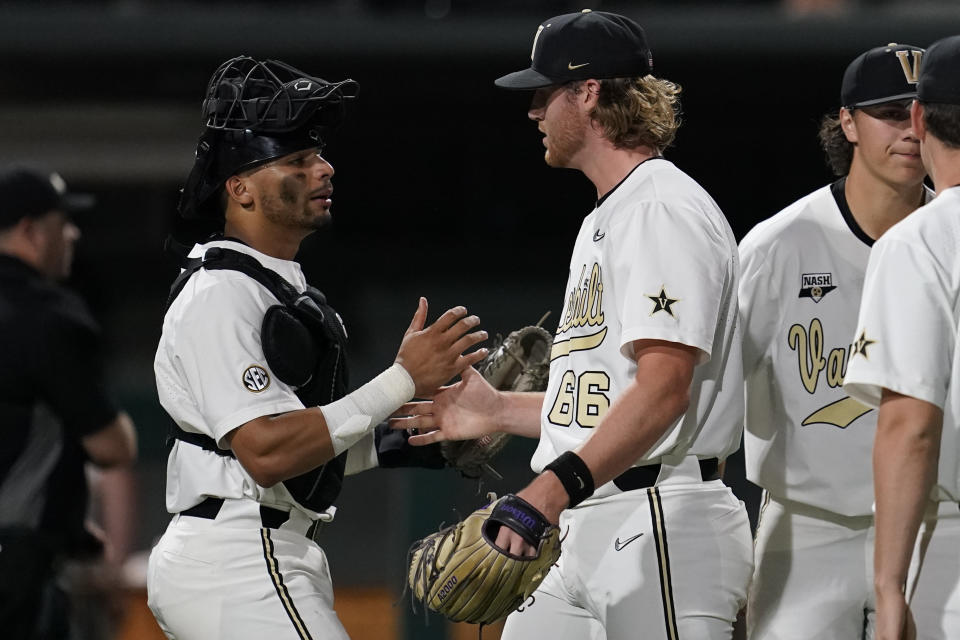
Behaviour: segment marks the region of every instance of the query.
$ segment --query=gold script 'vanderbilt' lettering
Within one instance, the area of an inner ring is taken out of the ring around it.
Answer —
[[[574,327],[593,326],[601,325],[604,320],[602,304],[603,285],[600,265],[594,262],[589,278],[586,277],[586,265],[583,266],[578,280],[579,286],[575,287],[569,294],[563,323],[558,330],[558,335]]]
[[[805,389],[811,394],[815,392],[821,372],[826,369],[827,383],[831,388],[836,388],[842,385],[848,359],[848,349],[840,348],[832,349],[824,359],[824,347],[822,322],[817,318],[813,318],[808,329],[799,324],[795,324],[789,329],[788,338],[788,343],[791,349],[797,352],[800,377]]]

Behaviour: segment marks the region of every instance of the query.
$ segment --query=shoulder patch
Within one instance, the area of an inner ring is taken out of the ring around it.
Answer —
[[[643,294],[655,305],[649,315],[651,316],[660,311],[665,311],[667,315],[676,318],[675,312],[672,306],[682,299],[676,298],[671,298],[667,293],[663,284],[658,294]]]
[[[872,345],[876,343],[876,340],[868,339],[864,328],[853,344],[853,351],[854,355],[862,355],[865,359],[869,359],[867,349]]]
[[[243,372],[242,379],[243,384],[248,391],[255,393],[259,393],[269,387],[270,383],[270,377],[266,369],[258,365],[251,365]]]

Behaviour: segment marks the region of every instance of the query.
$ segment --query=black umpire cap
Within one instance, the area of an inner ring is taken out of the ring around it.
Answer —
[[[633,20],[617,14],[585,9],[581,12],[561,15],[547,20],[540,25],[534,38],[531,56],[532,63],[529,68],[502,76],[494,81],[497,86],[508,89],[535,89],[578,80],[644,76],[652,72],[652,56],[643,29]]]
[[[89,195],[68,192],[66,184],[58,173],[17,165],[13,165],[0,168],[0,229],[6,229],[15,225],[24,217],[40,217],[53,211],[60,211],[70,214],[86,210],[93,206],[95,200]]]
[[[885,46],[873,48],[854,59],[847,68],[844,74],[841,89],[841,105],[848,109],[870,106],[901,100],[912,99],[917,96],[917,82],[922,59],[924,55],[924,49],[916,46],[891,43]]]
[[[918,90],[918,98],[921,102],[960,105],[960,35],[955,35],[937,41],[930,46],[921,66]]]

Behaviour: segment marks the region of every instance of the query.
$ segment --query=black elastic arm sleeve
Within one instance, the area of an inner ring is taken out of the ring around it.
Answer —
[[[439,443],[434,443],[426,446],[414,447],[408,443],[409,434],[404,430],[396,430],[390,429],[387,423],[382,423],[376,427],[375,434],[376,447],[379,466],[383,468],[418,467],[432,469],[440,469],[446,467],[446,462],[441,452]]]

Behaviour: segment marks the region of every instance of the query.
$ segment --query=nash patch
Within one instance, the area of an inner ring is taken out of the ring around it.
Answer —
[[[832,282],[832,273],[806,273],[801,275],[801,287],[798,298],[810,298],[817,304],[828,293],[837,288]]]

